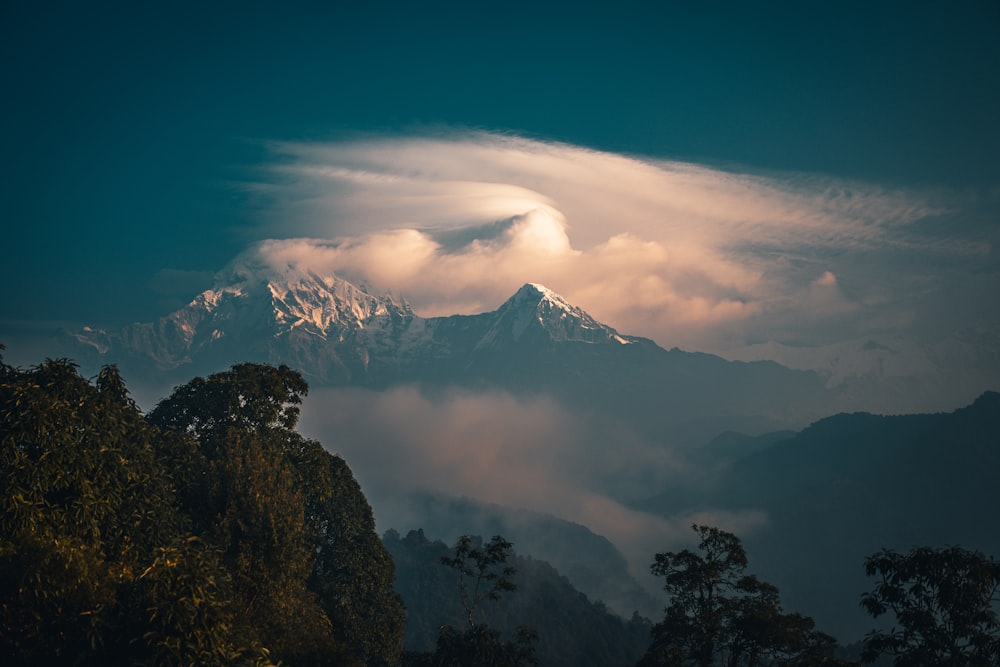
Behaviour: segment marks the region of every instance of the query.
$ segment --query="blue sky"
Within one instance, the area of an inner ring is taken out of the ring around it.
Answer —
[[[610,3],[604,7],[565,3],[400,3],[164,4],[7,2],[0,10],[0,80],[6,99],[0,111],[4,169],[0,183],[6,254],[1,270],[0,325],[9,331],[44,330],[54,322],[114,324],[151,319],[181,305],[248,244],[270,238],[341,236],[402,229],[408,224],[333,204],[324,213],[338,218],[324,234],[303,207],[318,197],[324,182],[302,175],[306,166],[371,169],[387,175],[423,169],[419,157],[397,164],[357,151],[372,140],[391,153],[418,136],[442,139],[430,149],[454,158],[442,172],[469,164],[473,180],[533,188],[532,171],[500,170],[492,158],[466,163],[469,136],[495,143],[512,135],[528,141],[526,155],[551,145],[569,162],[593,164],[583,151],[640,158],[644,163],[697,165],[715,170],[700,186],[708,198],[733,174],[754,177],[755,202],[781,202],[785,222],[774,228],[728,223],[686,256],[698,261],[706,247],[729,262],[701,275],[685,272],[688,304],[757,304],[756,321],[776,313],[774,327],[735,327],[751,343],[769,335],[795,343],[794,324],[831,331],[829,313],[891,311],[899,303],[898,318],[876,322],[849,313],[843,335],[955,318],[956,324],[995,324],[995,294],[1000,196],[1000,39],[1000,6],[992,2],[922,3]],[[573,192],[551,185],[533,190],[565,217],[571,234],[591,233],[591,241],[572,236],[570,249],[585,254],[621,234],[670,245],[665,233],[630,228],[634,207],[622,210],[610,232],[571,215]],[[833,227],[892,229],[866,245],[813,242],[808,256],[800,255],[788,197],[812,198],[811,220],[834,205]],[[657,335],[651,318],[603,307],[598,295],[566,274],[557,288],[626,332]],[[829,302],[823,317],[811,319],[779,304],[779,292],[795,280],[803,285],[795,304]],[[619,181],[632,171],[608,168],[602,201],[647,200]],[[914,209],[916,217],[858,215],[830,191],[847,192],[875,210]],[[734,273],[736,249],[750,259],[756,287],[743,289]],[[803,269],[769,283],[768,252]],[[869,289],[873,283],[915,283],[913,292]],[[260,185],[275,182],[290,186],[274,197]],[[831,297],[813,292],[833,284],[845,292]],[[444,309],[440,292],[430,290],[427,303]],[[700,340],[705,331],[692,329],[681,342]],[[690,225],[704,228],[710,218],[693,216]],[[742,247],[722,248],[727,233]],[[712,290],[690,287],[709,280]]]

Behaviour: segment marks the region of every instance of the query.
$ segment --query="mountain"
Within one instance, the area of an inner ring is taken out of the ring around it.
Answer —
[[[705,484],[681,498],[673,488],[643,505],[643,509],[669,515],[683,508],[755,509],[766,513],[767,523],[743,538],[755,572],[778,586],[787,605],[814,617],[819,626],[847,641],[860,639],[874,624],[859,606],[860,595],[872,586],[864,574],[864,558],[884,547],[904,551],[912,547],[957,545],[1000,556],[1000,537],[993,528],[1000,509],[995,472],[1000,469],[1000,393],[986,392],[970,405],[950,413],[885,416],[866,413],[841,414],[820,420],[795,435],[777,434],[771,446],[753,449],[718,475],[712,484]]]
[[[152,323],[136,323],[113,332],[89,327],[65,335],[92,359],[118,360],[150,371],[167,372],[183,369],[184,374],[228,363],[230,359],[249,359],[293,365],[318,383],[375,386],[424,376],[424,372],[444,361],[446,366],[466,367],[480,359],[540,344],[578,342],[616,346],[649,341],[620,335],[543,286],[527,283],[495,312],[472,316],[422,318],[388,295],[376,296],[335,275],[323,276],[295,265],[274,267],[250,252],[241,256],[216,276],[216,286],[199,294],[188,305]]]
[[[662,611],[665,602],[660,595],[652,595],[631,576],[625,557],[613,543],[582,525],[547,514],[428,492],[411,492],[393,500],[406,503],[409,516],[419,517],[422,529],[451,544],[462,534],[501,535],[512,542],[518,551],[549,563],[572,582],[575,588],[624,616],[636,612],[644,616],[657,617]]]
[[[982,325],[952,332],[931,343],[901,334],[879,334],[818,346],[792,346],[771,342],[757,344],[724,352],[725,358],[744,361],[773,360],[789,368],[814,371],[824,378],[827,386],[856,397],[856,402],[867,410],[885,413],[931,412],[954,409],[957,401],[970,401],[986,390],[996,388],[1000,372],[1000,328]]]
[[[245,253],[218,274],[215,286],[196,296],[188,305],[152,323],[135,323],[114,332],[90,328],[66,334],[81,351],[89,352],[81,361],[112,361],[144,376],[155,373],[184,377],[219,370],[239,359],[291,365],[316,382],[346,383],[378,377],[381,371],[372,361],[373,351],[400,341],[415,317],[410,309],[388,297],[376,297],[337,276],[320,276],[308,270],[292,266],[276,269],[251,253]]]
[[[336,275],[321,275],[297,265],[276,266],[249,250],[218,274],[214,287],[201,293],[186,306],[151,323],[137,323],[112,331],[92,327],[62,334],[66,353],[88,368],[115,362],[132,378],[177,381],[223,369],[239,360],[286,364],[301,371],[313,385],[352,385],[379,389],[402,383],[495,387],[513,391],[551,394],[578,408],[607,412],[658,438],[695,441],[727,429],[761,432],[770,428],[800,427],[831,412],[839,399],[815,372],[790,370],[772,362],[732,362],[713,355],[663,349],[647,339],[621,334],[539,284],[526,284],[496,310],[479,314],[424,318],[390,295],[376,295]]]

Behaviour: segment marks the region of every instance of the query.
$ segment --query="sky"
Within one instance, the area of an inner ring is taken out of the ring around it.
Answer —
[[[991,363],[946,409],[958,408],[1000,375],[1000,5],[994,1],[919,2],[520,2],[44,3],[10,0],[0,4],[0,214],[4,254],[0,267],[0,336],[6,360],[23,360],[9,341],[48,334],[58,326],[117,326],[154,319],[186,304],[240,253],[329,270],[405,299],[423,316],[494,310],[524,282],[540,282],[623,333],[650,337],[663,346],[749,357],[749,348],[791,350],[904,337],[926,344],[901,364],[932,350],[958,373]],[[621,451],[571,470],[564,465],[583,428],[559,406],[530,404],[508,395],[451,396],[439,404],[400,388],[377,397],[338,391],[334,408],[306,419],[309,428],[360,433],[347,453],[368,493],[414,478],[500,503],[515,489],[527,506],[585,523],[609,535],[641,566],[659,538],[691,522],[636,514],[623,506],[678,472],[669,454],[615,433]],[[458,445],[472,433],[492,434],[477,457]],[[642,488],[609,488],[608,470]],[[731,516],[728,527],[753,527],[759,516]],[[523,445],[537,440],[554,443],[548,455]]]
[[[999,10],[995,3],[769,3],[765,8],[729,3],[616,3],[612,6],[434,3],[185,4],[156,7],[101,2],[55,7],[13,1],[0,8],[0,82],[8,95],[0,112],[3,153],[2,206],[6,244],[0,321],[7,330],[42,330],[54,322],[115,325],[159,317],[211,284],[211,276],[250,244],[267,239],[334,239],[370,253],[373,286],[390,288],[427,314],[492,309],[523,282],[543,282],[622,331],[653,337],[663,345],[716,350],[766,339],[804,345],[874,331],[924,327],[930,336],[943,320],[970,327],[990,322],[988,299],[995,293],[1000,199],[1000,91],[997,84]],[[385,276],[389,240],[419,244],[430,267],[452,262],[454,284],[490,265],[501,278],[491,285],[446,285],[448,268],[416,285],[412,275]],[[484,251],[454,246],[477,236]]]

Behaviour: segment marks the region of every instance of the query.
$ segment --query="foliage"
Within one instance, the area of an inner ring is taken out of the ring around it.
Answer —
[[[1000,622],[996,608],[1000,600],[1000,562],[976,552],[954,547],[939,549],[918,547],[905,554],[884,550],[866,558],[865,569],[868,576],[878,576],[874,590],[863,595],[861,604],[875,619],[891,610],[900,626],[889,631],[873,631],[865,638],[862,659],[871,663],[881,655],[892,655],[897,667],[928,665],[951,666],[983,666],[1000,664]]]
[[[177,664],[196,657],[200,664],[248,664],[266,661],[266,654],[254,645],[235,618],[224,571],[212,552],[197,550],[188,535],[189,521],[176,509],[168,471],[156,456],[157,431],[147,424],[128,395],[120,375],[113,366],[102,370],[94,386],[78,375],[75,365],[66,360],[50,360],[27,371],[4,367],[0,389],[0,595],[0,649],[7,665],[41,662]]]
[[[482,545],[481,540],[464,534],[458,540],[455,546],[453,556],[441,558],[441,563],[458,571],[460,601],[467,614],[468,625],[475,626],[473,615],[480,602],[487,600],[499,600],[504,592],[515,591],[515,585],[509,580],[516,570],[507,564],[512,547],[511,543],[498,535],[493,537],[488,544]]]
[[[712,527],[694,525],[693,529],[700,536],[699,553],[687,550],[657,554],[651,569],[654,575],[664,577],[664,588],[671,598],[663,620],[652,629],[652,644],[639,665],[696,665],[700,667],[781,664],[795,665],[834,664],[833,652],[837,646],[832,638],[815,630],[813,621],[806,616],[782,613],[778,592],[774,586],[744,573],[748,563],[745,551],[736,535]]]
[[[371,510],[345,463],[294,431],[305,382],[291,369],[249,364],[183,385],[144,419],[114,367],[103,368],[94,385],[80,377],[73,362],[51,360],[25,371],[0,364],[0,660],[5,664],[267,665],[276,660],[296,665],[397,664],[402,646],[402,606],[392,589],[393,565],[374,532]]]
[[[484,624],[473,624],[464,631],[460,631],[450,626],[443,626],[440,631],[435,652],[428,654],[412,656],[407,665],[414,667],[519,667],[536,664],[535,647],[538,637],[536,632],[526,626],[518,626],[514,641],[504,641],[501,637],[501,633]]]
[[[402,600],[393,588],[395,569],[391,556],[377,536],[372,511],[346,463],[341,458],[330,455],[316,443],[303,440],[301,450],[293,457],[303,476],[302,482],[306,500],[306,522],[315,555],[315,564],[308,580],[310,589],[317,593],[321,605],[332,622],[335,637],[353,649],[356,656],[368,665],[395,664],[400,658],[405,618]]]
[[[344,647],[358,660],[370,664],[394,664],[402,651],[403,607],[392,589],[393,570],[390,558],[375,533],[371,509],[345,463],[294,431],[306,385],[299,374],[286,367],[241,363],[227,372],[196,379],[177,389],[148,416],[151,422],[198,443],[195,454],[174,442],[174,454],[193,463],[180,485],[188,494],[185,505],[198,508],[195,519],[222,548],[224,562],[233,575],[236,595],[264,641],[280,659],[297,664],[321,664]]]

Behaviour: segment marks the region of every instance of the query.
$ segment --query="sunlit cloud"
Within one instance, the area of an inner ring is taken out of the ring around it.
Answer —
[[[991,247],[987,239],[931,236],[920,231],[924,221],[942,218],[958,205],[956,198],[938,193],[933,196],[814,177],[737,174],[685,163],[648,160],[496,134],[467,132],[427,138],[382,138],[326,143],[274,143],[275,161],[259,189],[271,202],[258,233],[276,240],[260,247],[262,253],[311,265],[404,297],[419,314],[430,316],[493,310],[525,282],[541,282],[620,331],[650,337],[663,345],[712,351],[770,338],[798,344],[871,332],[871,328],[909,320],[920,306],[904,296],[908,276],[926,276],[940,266],[990,262]],[[917,255],[936,264],[916,265]]]

